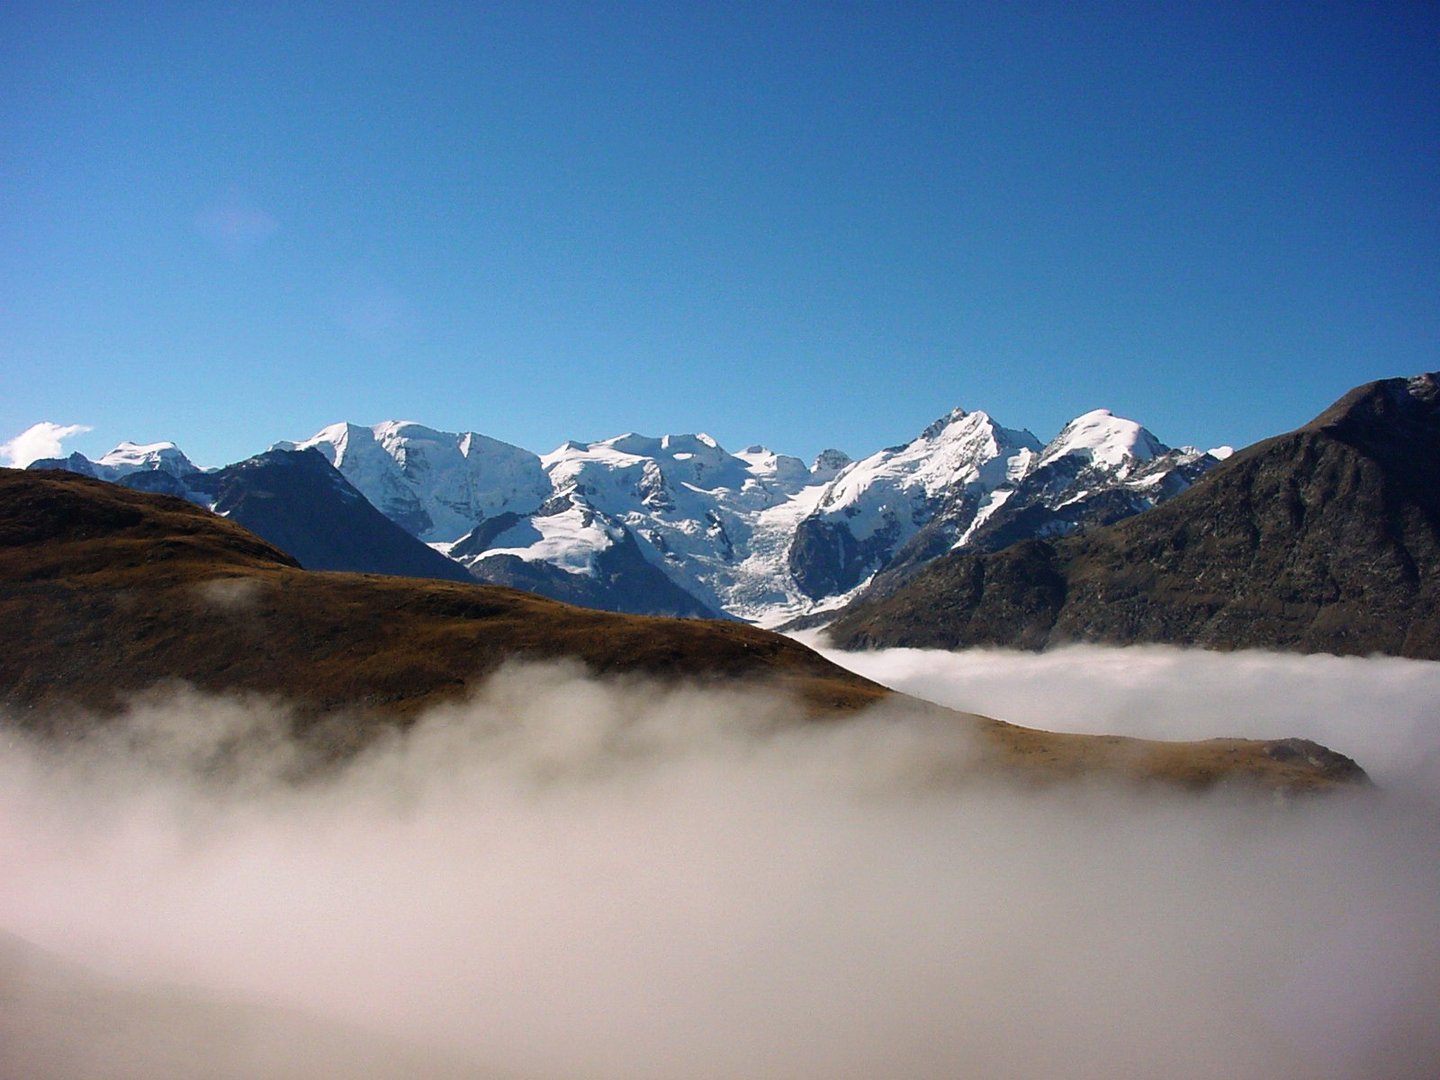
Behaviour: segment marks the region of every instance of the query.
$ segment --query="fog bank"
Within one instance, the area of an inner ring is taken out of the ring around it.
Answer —
[[[898,690],[945,705],[1048,730],[1119,734],[1164,739],[1307,737],[1356,758],[1380,784],[1440,794],[1440,663],[1385,657],[1368,658],[1241,651],[1228,653],[1160,646],[1114,647],[1079,645],[1038,653],[991,649],[961,651],[894,649],[851,653],[819,647],[831,661]],[[817,634],[796,635],[816,648]]]
[[[791,703],[762,692],[669,690],[637,681],[599,682],[570,667],[508,669],[470,703],[439,711],[323,782],[289,783],[298,765],[276,704],[179,694],[147,700],[117,734],[58,752],[9,735],[0,747],[0,929],[21,940],[0,947],[0,1074],[61,1077],[78,1040],[105,1050],[94,1076],[190,1076],[198,1053],[215,1075],[243,1075],[254,1054],[279,1054],[267,1075],[334,1076],[345,1045],[366,1045],[373,1076],[458,1075],[612,1078],[1116,1077],[1363,1078],[1435,1075],[1440,1059],[1433,1003],[1440,998],[1440,830],[1421,768],[1403,797],[1333,799],[1283,811],[1244,800],[1068,789],[1041,794],[934,782],[968,755],[963,732],[886,707],[851,723],[790,728]],[[991,656],[990,681],[1004,684],[1006,662],[1076,723],[1069,699],[1116,711],[1114,730],[1200,723],[1201,707],[1103,703],[1130,690],[1078,660],[1067,676]],[[88,1027],[65,1003],[104,1001],[109,1024]],[[1404,697],[1415,689],[1399,670],[1374,677]],[[1225,733],[1265,734],[1239,717]],[[30,949],[84,965],[83,976]],[[1366,764],[1365,747],[1332,740]]]

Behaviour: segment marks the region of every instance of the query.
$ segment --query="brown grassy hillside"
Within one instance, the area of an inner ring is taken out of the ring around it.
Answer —
[[[181,500],[134,492],[72,474],[0,471],[0,661],[0,702],[9,721],[38,731],[65,732],[83,715],[113,715],[133,695],[162,682],[180,681],[210,692],[252,692],[274,696],[294,705],[302,734],[320,732],[335,752],[362,744],[378,724],[406,723],[427,706],[460,697],[508,660],[578,660],[598,675],[639,675],[667,681],[764,684],[794,695],[796,722],[850,714],[876,702],[905,700],[779,635],[732,622],[653,618],[588,611],[501,587],[300,570],[288,556],[235,525]],[[963,735],[980,734],[977,767],[989,772],[1038,779],[1109,775],[1203,787],[1231,778],[1286,789],[1321,788],[1364,779],[1353,762],[1307,743],[1227,740],[1188,744],[1047,733],[940,709]],[[909,701],[909,707],[934,714],[939,707]]]

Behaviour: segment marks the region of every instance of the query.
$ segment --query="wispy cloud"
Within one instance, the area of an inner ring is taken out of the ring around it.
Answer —
[[[85,425],[60,425],[46,420],[32,426],[25,431],[0,445],[0,457],[12,468],[24,468],[37,459],[62,456],[62,442],[68,438],[91,431],[92,427]]]
[[[236,259],[249,255],[270,239],[278,229],[278,221],[269,213],[237,193],[233,193],[195,214],[194,222],[196,229],[227,258]]]
[[[347,337],[368,342],[383,341],[405,331],[412,320],[413,310],[407,297],[385,280],[362,267],[352,269],[339,280],[331,291],[330,302],[331,314],[335,324]]]

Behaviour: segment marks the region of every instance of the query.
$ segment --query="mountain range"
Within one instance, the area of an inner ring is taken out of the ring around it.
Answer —
[[[1004,428],[984,412],[954,409],[909,441],[856,460],[830,449],[809,463],[755,445],[733,454],[704,434],[647,437],[632,433],[596,442],[568,442],[544,456],[474,433],[447,433],[410,422],[330,425],[307,440],[281,442],[255,458],[216,470],[199,470],[173,443],[123,444],[93,463],[79,454],[32,463],[31,469],[64,469],[146,491],[179,495],[226,515],[291,553],[307,568],[364,571],[506,584],[583,606],[630,613],[734,618],[770,626],[833,612],[867,588],[891,592],[930,561],[953,550],[993,551],[1019,539],[1061,535],[1135,514],[1178,494],[1219,462],[1219,454],[1167,447],[1141,425],[1100,410],[1084,414],[1044,445],[1028,431]],[[335,475],[322,480],[319,458]]]
[[[1189,490],[1145,513],[1071,537],[1028,539],[993,553],[952,552],[928,564],[898,591],[865,597],[833,622],[828,632],[840,647],[906,646],[951,648],[981,645],[1038,648],[1073,642],[1161,642],[1224,649],[1248,647],[1364,655],[1373,652],[1440,660],[1440,373],[1372,382],[1352,390],[1314,420],[1293,432],[1263,441],[1236,454]]]
[[[199,470],[172,444],[122,445],[94,463],[78,455],[30,466],[78,472],[140,490],[183,496],[249,528],[311,568],[498,583],[588,607],[635,614],[730,618],[766,626],[829,624],[830,639],[840,647],[997,645],[1037,649],[1068,642],[1152,642],[1440,658],[1440,523],[1440,412],[1433,373],[1360,386],[1304,427],[1235,453],[1169,448],[1139,424],[1099,409],[1073,420],[1047,445],[978,411],[952,410],[909,441],[855,461],[828,450],[809,463],[756,446],[731,454],[706,435],[622,436],[591,443],[569,442],[543,456],[472,433],[444,433],[415,423],[339,424],[223,469]]]

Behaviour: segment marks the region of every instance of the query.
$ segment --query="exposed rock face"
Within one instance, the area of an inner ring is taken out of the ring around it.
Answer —
[[[1352,391],[1310,424],[1236,454],[1179,497],[1126,521],[1067,539],[1027,541],[991,554],[953,554],[931,564],[891,596],[857,604],[832,626],[832,639],[844,647],[999,645],[1035,649],[1070,642],[1198,644],[1214,648],[1274,648],[1352,654],[1383,653],[1440,660],[1440,391],[1434,374],[1372,383]]]
[[[298,451],[272,450],[204,477],[213,488],[215,510],[293,555],[305,569],[375,573],[459,581],[471,580],[463,568],[414,538],[377,510],[315,450]]]

